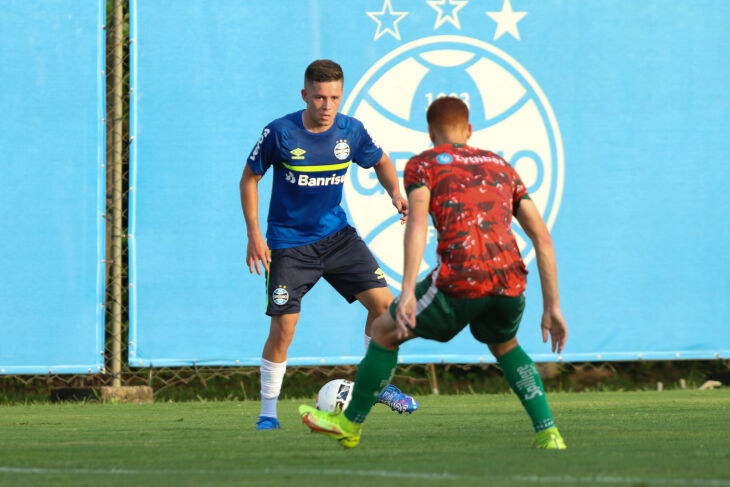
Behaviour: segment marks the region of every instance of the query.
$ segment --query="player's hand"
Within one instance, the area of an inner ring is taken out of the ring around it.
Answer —
[[[417,301],[413,292],[411,291],[404,291],[401,295],[395,311],[396,325],[396,336],[399,340],[407,338],[409,333],[408,328],[414,329],[416,322],[416,309]]]
[[[566,322],[559,308],[552,308],[554,309],[545,310],[542,316],[541,326],[543,343],[547,343],[549,334],[551,338],[552,351],[554,352],[561,353],[564,347],[568,333]]]
[[[258,235],[248,240],[246,262],[249,268],[251,274],[253,274],[255,269],[258,275],[262,274],[259,264],[259,261],[266,272],[269,272],[270,268],[271,256],[268,246],[261,235]]]
[[[392,204],[402,216],[401,216],[400,220],[403,225],[406,221],[408,213],[408,200],[398,193],[392,197]]]

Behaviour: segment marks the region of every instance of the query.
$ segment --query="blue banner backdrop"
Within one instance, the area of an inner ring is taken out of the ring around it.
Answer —
[[[571,331],[562,361],[582,361],[727,357],[730,350],[730,257],[724,246],[730,235],[727,160],[730,99],[727,95],[730,3],[720,0],[695,2],[691,9],[681,1],[444,0],[440,1],[368,0],[353,3],[328,0],[263,2],[220,0],[213,7],[196,1],[133,2],[133,122],[131,222],[131,298],[130,363],[135,366],[257,364],[270,325],[264,311],[264,277],[250,275],[245,265],[246,236],[237,187],[246,158],[267,122],[304,107],[300,95],[305,67],[318,57],[336,60],[345,70],[345,97],[341,111],[360,118],[402,171],[409,156],[429,147],[424,110],[435,97],[453,94],[469,103],[475,133],[470,143],[501,153],[521,173],[553,234],[557,252],[562,306]],[[323,281],[307,295],[289,356],[289,364],[357,363],[362,355],[365,312],[358,304],[348,305]],[[344,204],[354,225],[375,253],[396,293],[402,267],[402,230],[386,195],[377,187],[373,172],[352,167],[344,186]],[[400,358],[404,362],[466,362],[493,361],[486,348],[464,332],[447,345],[418,339],[403,345]],[[530,272],[525,315],[518,336],[525,349],[539,362],[559,359],[540,339],[541,296],[533,249],[525,237],[519,239]],[[260,219],[265,225],[271,182],[269,173],[260,183]],[[435,235],[431,236],[422,271],[434,266]]]
[[[104,327],[103,308],[104,270],[105,126],[104,74],[105,64],[105,2],[72,2],[57,0],[4,0],[0,9],[0,147],[3,153],[0,168],[0,267],[0,374],[79,373],[97,373],[104,368]]]

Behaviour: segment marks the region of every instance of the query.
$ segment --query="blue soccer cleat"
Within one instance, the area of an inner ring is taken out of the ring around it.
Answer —
[[[384,404],[388,406],[393,410],[401,414],[405,412],[410,414],[417,410],[419,406],[418,402],[410,396],[401,392],[398,388],[391,384],[389,384],[380,395],[376,402]]]
[[[278,418],[265,416],[260,416],[256,424],[256,430],[265,430],[280,429],[280,425],[277,419]]]

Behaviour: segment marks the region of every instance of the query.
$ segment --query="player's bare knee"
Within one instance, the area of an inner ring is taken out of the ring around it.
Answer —
[[[277,341],[280,346],[287,347],[287,349],[289,345],[293,340],[294,335],[293,330],[284,330],[277,336],[278,340]]]
[[[391,350],[395,350],[398,349],[399,343],[394,333],[392,334],[386,334],[378,336],[376,339],[375,335],[372,340],[374,342],[381,347]]]
[[[297,319],[292,315],[278,315],[273,317],[272,318],[269,336],[269,340],[279,346],[283,346],[288,347],[289,343],[293,340]]]
[[[495,358],[499,358],[518,346],[517,338],[512,338],[506,342],[498,343],[492,343],[488,344],[488,347]]]
[[[368,313],[377,317],[386,311],[394,299],[393,295],[387,287],[383,287],[381,288],[373,288],[358,294],[354,296],[366,307]]]
[[[397,349],[400,342],[397,338],[396,328],[396,324],[388,312],[385,312],[378,317],[373,324],[372,329],[372,338],[375,343],[382,347],[390,349]]]
[[[389,304],[390,303],[380,303],[380,302],[375,304],[372,308],[368,310],[368,313],[376,318],[376,319],[382,315],[388,310]]]
[[[268,338],[266,343],[268,347],[278,350],[282,351],[286,351],[293,339],[293,333],[289,333],[281,330],[275,333],[271,333]]]

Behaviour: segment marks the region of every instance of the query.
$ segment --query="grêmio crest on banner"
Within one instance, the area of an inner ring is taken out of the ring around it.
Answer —
[[[343,103],[342,112],[360,119],[380,146],[387,150],[395,165],[402,183],[403,170],[408,159],[431,146],[425,119],[425,111],[434,99],[444,96],[459,96],[469,107],[474,131],[469,144],[500,154],[518,171],[550,229],[557,217],[563,187],[564,161],[562,143],[558,124],[547,98],[526,67],[493,44],[506,33],[519,40],[518,22],[528,13],[513,11],[509,0],[502,0],[502,10],[485,13],[481,33],[495,31],[491,41],[465,35],[437,35],[440,27],[449,24],[461,30],[459,12],[470,0],[430,0],[419,4],[417,8],[433,9],[435,20],[431,35],[407,42],[386,53],[362,75]],[[373,172],[353,166],[344,183],[344,202],[352,222],[378,259],[390,285],[399,290],[403,265],[403,237],[404,229]],[[380,0],[381,10],[364,12],[376,24],[373,44],[386,35],[401,41],[400,23],[409,13],[396,5],[397,0]],[[426,251],[421,267],[422,276],[436,265],[436,233],[430,226]],[[513,227],[524,259],[528,264],[535,255],[531,245],[515,220]],[[427,30],[431,31],[431,18],[419,17],[428,20]],[[413,2],[401,2],[415,9]]]

